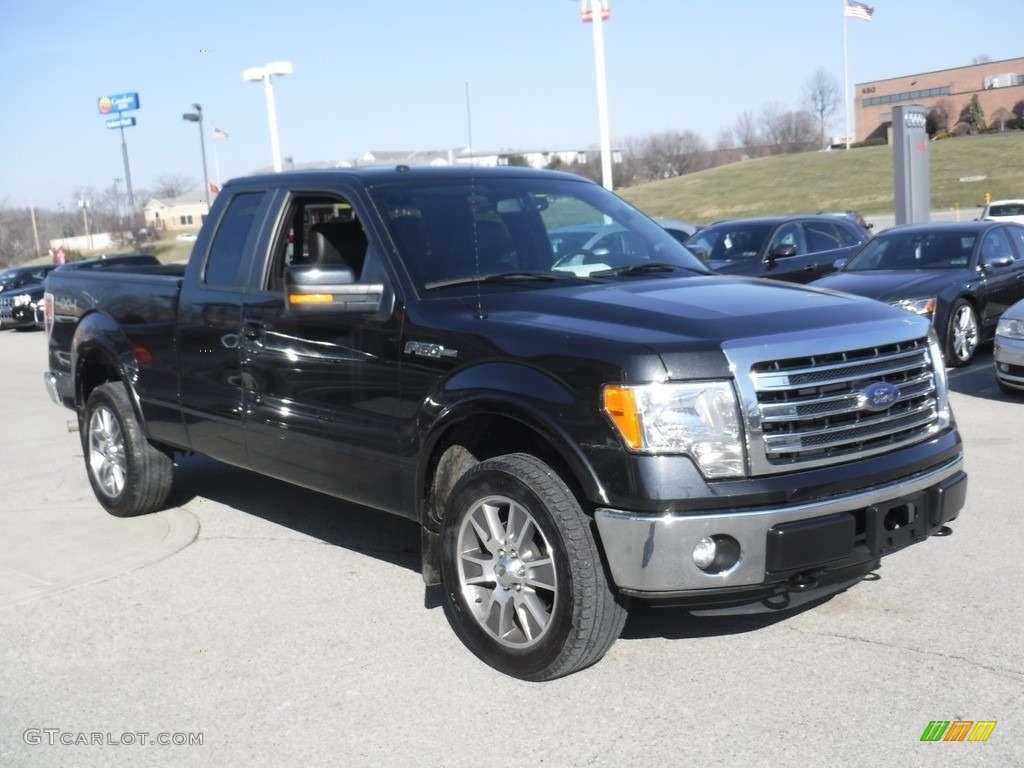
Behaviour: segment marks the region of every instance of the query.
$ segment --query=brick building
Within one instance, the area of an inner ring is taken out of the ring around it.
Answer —
[[[969,104],[973,95],[977,94],[989,126],[1006,129],[1024,127],[1024,58],[1016,58],[877,81],[855,84],[856,105],[855,110],[856,141],[877,137],[886,137],[891,123],[891,112],[894,105],[917,104],[927,109],[942,108],[947,111],[949,129],[952,130],[959,120],[961,113]]]

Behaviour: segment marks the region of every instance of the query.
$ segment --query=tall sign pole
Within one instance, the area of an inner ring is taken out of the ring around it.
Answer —
[[[595,62],[598,104],[603,186],[610,191],[613,187],[611,145],[608,114],[606,71],[605,67],[603,25],[610,15],[608,0],[582,0],[582,18],[584,22],[592,23],[595,55]],[[598,6],[595,12],[594,5]]]
[[[98,101],[99,112],[104,115],[116,115],[105,122],[108,129],[116,128],[120,129],[123,161],[124,166],[126,187],[129,204],[129,226],[134,228],[135,207],[128,155],[124,128],[136,125],[136,117],[123,117],[120,113],[139,109],[140,104],[138,94],[133,92],[101,97]]]

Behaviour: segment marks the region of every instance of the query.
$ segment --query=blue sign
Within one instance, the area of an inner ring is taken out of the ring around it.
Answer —
[[[135,126],[136,124],[136,117],[119,117],[106,120],[106,128],[119,128]]]
[[[139,109],[139,98],[137,93],[132,92],[101,97],[98,101],[98,109],[101,114],[109,114],[113,112],[120,112]]]

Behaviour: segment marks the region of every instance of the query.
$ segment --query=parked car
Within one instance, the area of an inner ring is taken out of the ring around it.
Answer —
[[[194,241],[197,239],[197,235],[194,233],[186,232],[182,232],[177,235],[175,239],[179,241]]]
[[[865,230],[871,230],[874,225],[866,221],[862,215],[857,210],[848,210],[844,211],[833,212],[825,211],[819,211],[819,214],[824,215],[829,215],[845,217],[857,223],[862,228]]]
[[[52,264],[38,264],[9,270],[2,274],[5,279],[0,292],[0,328],[12,327],[22,329],[35,328],[35,307],[42,302],[44,290],[43,284],[47,275],[57,267]]]
[[[930,318],[937,333],[943,342],[947,366],[958,366],[969,362],[981,343],[992,338],[999,318],[1008,307],[1024,297],[1024,226],[997,222],[974,221],[962,223],[940,223],[898,226],[879,233],[836,273],[816,281],[813,285],[873,298]]]
[[[870,233],[848,217],[829,214],[786,216],[740,219],[718,222],[696,232],[684,243],[714,270],[719,273],[763,277],[800,283],[807,283],[834,271],[836,261],[847,258],[872,237]]]
[[[1020,199],[1014,199],[1010,200],[1003,200],[991,201],[984,209],[981,216],[981,220],[990,221],[997,221],[1012,222],[1024,224],[1024,200]]]
[[[1002,391],[1019,394],[1024,391],[1024,299],[1011,306],[1000,318],[997,324],[994,343],[994,363],[997,382]]]
[[[671,219],[656,219],[657,223],[668,232],[678,241],[685,244],[686,240],[703,227],[682,221]]]

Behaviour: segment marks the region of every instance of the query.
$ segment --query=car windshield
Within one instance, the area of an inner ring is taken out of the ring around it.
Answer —
[[[977,237],[976,233],[953,231],[939,232],[902,232],[882,233],[866,244],[843,268],[843,272],[891,270],[953,269],[963,269],[968,267]]]
[[[4,290],[17,274],[17,270],[7,270],[0,273],[0,290]]]
[[[707,254],[707,258],[712,261],[726,261],[756,257],[761,250],[772,228],[767,224],[736,224],[724,223],[711,226],[697,232],[686,241],[687,247],[699,254]]]
[[[699,260],[661,227],[621,199],[589,181],[525,175],[496,178],[458,179],[383,185],[370,190],[378,209],[384,212],[391,235],[418,290],[432,290],[464,284],[544,287],[562,279],[627,279],[640,273],[620,269],[655,264],[667,266],[667,270],[644,273],[651,275],[708,273]]]

